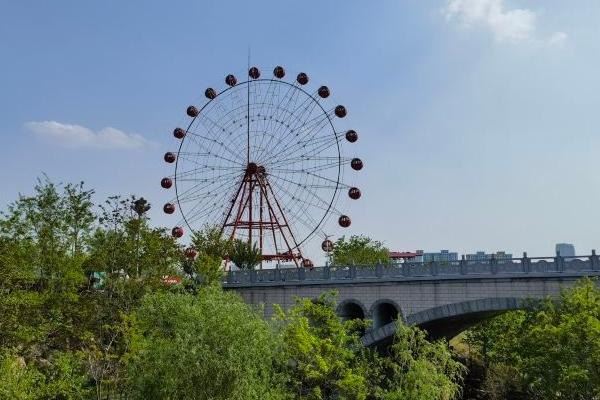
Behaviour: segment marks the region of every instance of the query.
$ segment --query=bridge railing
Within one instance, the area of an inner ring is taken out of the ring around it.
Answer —
[[[429,277],[435,279],[447,277],[477,278],[485,276],[501,275],[518,276],[530,274],[552,274],[575,273],[584,275],[588,273],[595,275],[600,274],[600,262],[599,257],[593,249],[591,255],[568,257],[563,257],[558,254],[552,257],[528,257],[526,252],[521,258],[477,260],[466,260],[463,256],[462,260],[429,262],[409,262],[387,265],[358,265],[317,267],[312,269],[280,268],[257,270],[247,270],[229,271],[222,282],[226,286],[251,286],[280,285],[287,282],[301,284],[308,283],[313,284],[339,282],[348,282],[398,280],[406,280]]]

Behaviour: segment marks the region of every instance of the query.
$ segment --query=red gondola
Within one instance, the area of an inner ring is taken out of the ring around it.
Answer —
[[[347,114],[347,112],[346,108],[342,105],[338,105],[335,109],[335,115],[340,118],[344,118]]]
[[[363,167],[363,163],[361,159],[357,158],[353,158],[351,161],[351,168],[357,171],[362,169]]]
[[[172,187],[172,180],[169,178],[166,177],[161,180],[161,186],[166,189],[168,189]]]
[[[338,221],[340,226],[346,228],[350,226],[351,225],[351,221],[349,217],[345,215],[341,215]]]
[[[176,238],[178,238],[182,237],[184,232],[182,227],[174,227],[172,230],[172,236]]]

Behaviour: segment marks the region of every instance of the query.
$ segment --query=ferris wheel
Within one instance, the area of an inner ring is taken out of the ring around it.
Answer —
[[[232,74],[226,76],[224,90],[205,89],[206,103],[201,106],[191,105],[185,110],[190,119],[188,125],[175,128],[172,135],[180,141],[178,150],[165,153],[164,161],[175,166],[173,174],[162,179],[161,187],[174,190],[174,197],[162,207],[165,213],[174,214],[178,208],[181,217],[171,234],[178,238],[184,235],[184,225],[193,233],[206,225],[218,226],[226,238],[243,240],[259,247],[264,261],[291,261],[297,266],[312,267],[312,262],[302,254],[302,246],[315,237],[323,238],[321,245],[324,251],[331,251],[333,245],[324,232],[325,225],[331,216],[345,229],[351,225],[351,218],[336,207],[341,194],[354,201],[361,197],[360,189],[343,182],[344,172],[361,170],[364,164],[360,158],[343,156],[344,144],[353,144],[359,139],[356,130],[336,129],[336,121],[347,117],[346,106],[330,103],[330,90],[326,85],[309,90],[309,76],[300,72],[292,82],[285,80],[286,72],[283,67],[277,66],[270,77],[262,77],[258,67],[249,68],[247,80],[241,82]]]

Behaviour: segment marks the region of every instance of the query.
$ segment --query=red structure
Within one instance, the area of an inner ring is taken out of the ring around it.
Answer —
[[[390,259],[395,260],[402,260],[406,261],[414,259],[419,256],[423,254],[415,252],[403,252],[394,251],[390,252]]]
[[[230,239],[234,239],[240,230],[246,230],[249,243],[258,242],[258,247],[262,250],[265,235],[270,235],[276,250],[274,254],[263,254],[263,260],[271,261],[275,260],[286,261],[293,261],[299,268],[302,256],[299,250],[299,245],[295,238],[284,212],[269,182],[265,168],[250,161],[247,167],[242,181],[229,209],[222,228],[231,227]],[[258,215],[252,214],[258,202]],[[278,244],[277,239],[278,235],[281,239]]]

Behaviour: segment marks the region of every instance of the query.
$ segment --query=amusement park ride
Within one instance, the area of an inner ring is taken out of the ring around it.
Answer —
[[[323,230],[328,218],[335,215],[340,227],[350,227],[351,219],[336,208],[340,193],[355,201],[362,197],[359,189],[342,182],[345,166],[357,172],[364,167],[361,159],[344,157],[341,152],[344,142],[352,144],[359,139],[355,130],[336,130],[334,120],[346,118],[347,110],[343,105],[327,105],[331,91],[326,85],[314,90],[307,89],[309,78],[306,73],[299,73],[293,83],[284,80],[286,73],[283,67],[276,66],[272,77],[262,77],[258,67],[249,68],[247,81],[239,82],[234,75],[226,75],[225,82],[227,87],[219,92],[211,87],[205,90],[206,103],[200,109],[193,105],[187,107],[187,114],[191,119],[186,127],[175,128],[172,135],[180,141],[178,152],[165,152],[164,161],[175,165],[175,173],[162,179],[161,186],[166,189],[175,188],[175,197],[163,206],[164,213],[173,214],[178,207],[182,219],[171,231],[176,239],[184,235],[184,224],[193,232],[204,225],[219,226],[223,235],[230,239],[240,239],[258,247],[264,261],[292,262],[298,267],[312,268],[313,262],[302,254],[301,247],[314,237],[323,237],[321,248],[330,253],[334,245]],[[195,255],[193,248],[185,253]]]

